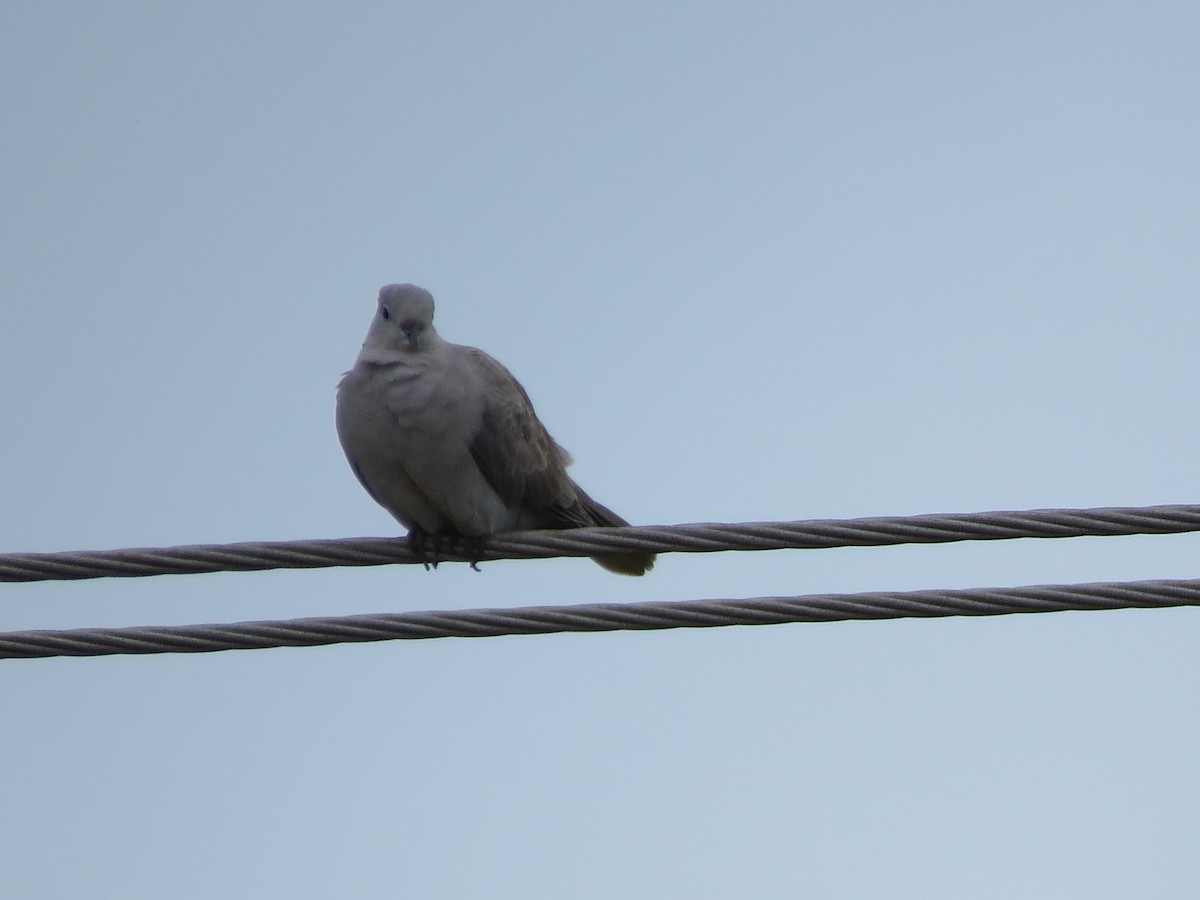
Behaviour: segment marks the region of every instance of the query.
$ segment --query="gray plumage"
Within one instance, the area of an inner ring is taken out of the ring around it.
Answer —
[[[434,300],[429,292],[411,284],[394,284],[381,289],[374,318],[354,366],[339,382],[336,417],[338,435],[351,467],[369,494],[411,531],[433,536],[454,535],[476,538],[504,531],[626,525],[626,521],[588,496],[565,472],[571,456],[553,440],[537,417],[526,392],[506,368],[482,350],[444,342],[433,327]],[[614,553],[593,557],[604,568],[623,574],[641,575],[653,566],[653,554]]]

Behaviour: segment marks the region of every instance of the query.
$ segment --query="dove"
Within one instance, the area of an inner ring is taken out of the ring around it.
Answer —
[[[594,500],[565,472],[572,458],[547,432],[523,387],[503,365],[481,350],[444,341],[433,327],[434,299],[428,290],[411,284],[388,284],[380,290],[374,317],[353,368],[342,377],[337,389],[336,428],[349,465],[368,494],[409,530],[410,543],[424,556],[428,541],[462,538],[474,540],[504,531],[628,525],[624,519]],[[620,551],[591,557],[602,567],[618,574],[642,575],[653,566],[654,554]]]

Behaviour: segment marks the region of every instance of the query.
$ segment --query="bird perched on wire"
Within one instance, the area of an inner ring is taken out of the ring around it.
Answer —
[[[380,290],[375,314],[354,367],[342,377],[337,394],[336,422],[339,439],[353,471],[371,497],[408,528],[414,549],[430,562],[429,547],[459,538],[474,539],[504,531],[628,525],[621,517],[592,499],[566,472],[571,456],[553,440],[535,413],[527,393],[508,370],[484,351],[444,341],[433,328],[434,299],[426,289],[410,284],[390,284]],[[653,566],[653,553],[611,552],[591,557],[601,566],[619,574],[642,575]]]

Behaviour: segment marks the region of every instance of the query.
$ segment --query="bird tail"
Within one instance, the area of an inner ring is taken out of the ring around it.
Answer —
[[[600,554],[589,557],[595,562],[608,571],[623,575],[641,576],[654,567],[655,554],[631,551]],[[581,507],[592,525],[604,527],[622,527],[631,524],[611,510],[594,500],[576,485]]]

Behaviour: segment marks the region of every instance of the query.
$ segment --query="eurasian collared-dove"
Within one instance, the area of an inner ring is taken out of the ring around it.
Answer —
[[[376,313],[354,366],[339,382],[336,416],[338,435],[351,467],[368,493],[408,529],[417,543],[427,537],[456,536],[476,538],[504,531],[628,525],[626,521],[588,496],[564,471],[571,458],[550,436],[536,415],[526,392],[506,368],[481,350],[445,342],[433,328],[434,301],[428,290],[409,284],[392,284],[380,289]],[[640,575],[653,566],[654,554],[617,552],[592,557],[603,567],[617,573]]]

